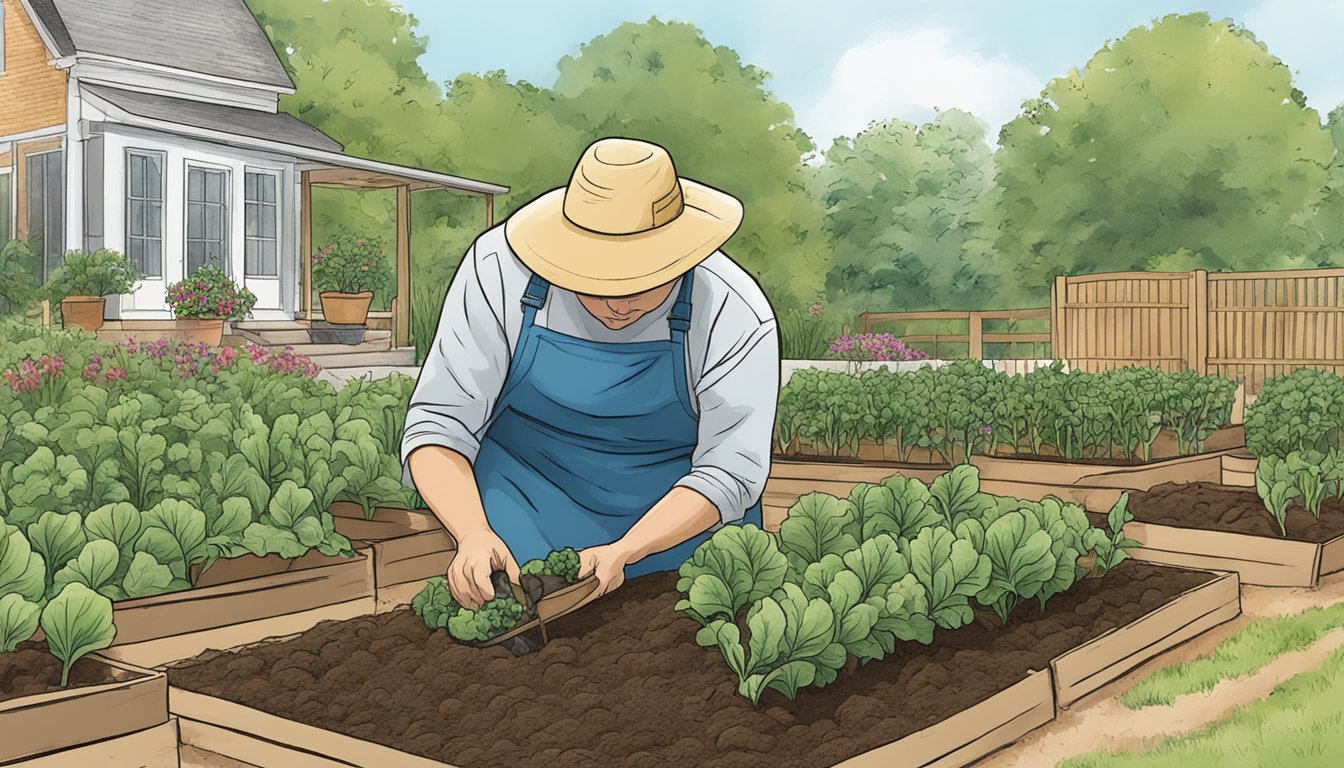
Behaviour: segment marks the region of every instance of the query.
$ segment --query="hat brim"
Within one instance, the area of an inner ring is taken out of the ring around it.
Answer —
[[[514,212],[505,223],[505,236],[511,248],[525,266],[554,285],[582,294],[608,297],[633,295],[672,281],[708,258],[733,235],[742,222],[743,204],[729,194],[691,180],[681,179],[685,210],[674,220],[654,229],[630,235],[608,235],[587,230],[571,222],[563,213],[564,187],[546,193]]]

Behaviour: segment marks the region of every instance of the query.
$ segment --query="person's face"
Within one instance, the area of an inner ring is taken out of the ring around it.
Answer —
[[[618,330],[628,326],[649,312],[661,306],[671,293],[674,283],[671,282],[644,292],[622,297],[601,297],[579,294],[578,298],[585,309],[610,329]]]

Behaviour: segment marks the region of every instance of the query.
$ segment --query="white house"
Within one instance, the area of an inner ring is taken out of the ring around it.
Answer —
[[[295,92],[292,81],[243,0],[2,0],[0,59],[0,239],[22,238],[42,253],[46,273],[56,266],[67,248],[112,248],[132,257],[146,277],[134,293],[109,302],[109,316],[127,321],[172,319],[165,302],[165,287],[204,263],[216,264],[259,296],[253,319],[283,321],[314,318],[306,266],[312,251],[309,193],[312,186],[398,190],[397,300],[388,322],[398,346],[406,344],[410,293],[409,244],[411,191],[447,188],[486,197],[488,226],[495,195],[507,192],[504,186],[345,155],[339,143],[293,116],[278,111],[278,97]]]

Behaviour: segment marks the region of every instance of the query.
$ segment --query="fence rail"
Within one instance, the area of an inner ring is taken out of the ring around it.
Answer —
[[[1052,315],[1049,307],[1011,310],[884,312],[864,312],[857,317],[864,333],[871,333],[877,325],[897,323],[949,322],[947,321],[965,322],[968,330],[964,333],[900,333],[902,341],[912,344],[932,344],[932,357],[938,358],[940,345],[968,345],[967,356],[974,359],[984,359],[985,344],[1032,344],[1034,349],[1040,345],[1048,345],[1052,340],[1049,332],[984,332],[985,321],[1048,321]],[[1048,353],[1034,357],[1049,357]]]

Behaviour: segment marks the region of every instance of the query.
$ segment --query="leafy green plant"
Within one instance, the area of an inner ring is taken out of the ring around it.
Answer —
[[[969,520],[958,531],[959,535],[964,531],[971,542],[987,557],[991,567],[989,580],[985,587],[975,594],[977,602],[992,609],[1002,624],[1006,624],[1009,615],[1021,600],[1036,597],[1055,574],[1057,561],[1052,551],[1052,538],[1041,527],[1035,516],[1015,510],[1000,516],[986,527],[981,528],[979,521]]]
[[[1124,533],[1124,525],[1135,518],[1128,509],[1129,493],[1123,493],[1107,514],[1107,529],[1089,528],[1084,536],[1084,550],[1092,552],[1096,558],[1095,569],[1098,575],[1104,575],[1129,557],[1129,549],[1138,546],[1138,542],[1126,537]]]
[[[560,578],[567,582],[572,583],[576,581],[580,566],[580,561],[577,551],[571,547],[549,553],[544,559],[536,559],[525,562],[520,569],[521,574],[546,575]]]
[[[1262,459],[1271,456],[1283,458],[1293,451],[1310,450],[1326,452],[1333,448],[1344,448],[1344,378],[1325,371],[1301,368],[1286,376],[1272,378],[1266,382],[1255,402],[1247,408],[1245,420],[1246,444],[1251,453]]]
[[[116,580],[121,555],[115,543],[107,540],[95,538],[86,542],[77,557],[67,562],[54,574],[52,590],[58,594],[66,584],[79,583],[113,600],[123,599],[126,595]]]
[[[41,606],[37,603],[26,600],[23,596],[16,593],[11,593],[0,596],[0,653],[14,652],[19,644],[32,638],[38,627]]]
[[[103,249],[95,251],[70,250],[65,254],[61,265],[51,275],[44,287],[45,296],[55,304],[70,296],[88,296],[95,297],[131,293],[142,278],[140,272],[132,261],[116,251]]]
[[[10,525],[0,518],[0,595],[17,594],[32,602],[41,602],[46,597],[46,565],[42,556],[33,550],[27,538],[19,528]]]
[[[49,511],[27,527],[27,536],[34,550],[42,555],[46,563],[46,579],[49,583],[54,573],[79,553],[87,541],[80,514],[74,512],[63,514]]]
[[[828,554],[842,554],[858,546],[858,542],[847,529],[852,529],[853,511],[848,501],[821,493],[812,493],[800,497],[791,508],[779,531],[779,547],[786,557],[791,568],[798,574],[803,573],[810,564],[818,562]]]
[[[192,568],[206,559],[208,555],[205,513],[185,502],[177,499],[166,499],[142,514],[143,530],[134,547],[135,552],[149,554],[160,564],[169,567],[175,581],[189,587],[192,577]]]
[[[249,290],[238,285],[222,270],[212,265],[203,265],[179,282],[169,285],[166,290],[166,301],[176,318],[242,320],[249,314],[258,298]]]
[[[42,610],[40,621],[49,649],[62,662],[61,687],[67,686],[72,665],[87,654],[110,646],[116,634],[113,622],[113,609],[111,601],[80,583],[69,583]]]
[[[513,629],[520,621],[524,613],[524,608],[517,600],[510,598],[496,598],[488,601],[475,610],[463,608],[447,618],[447,631],[456,639],[467,642],[483,642]]]
[[[312,255],[312,275],[314,288],[320,292],[335,292],[355,294],[367,291],[378,292],[385,290],[392,279],[391,267],[384,255],[382,245],[375,239],[343,233],[334,237],[330,243]]]
[[[946,528],[930,527],[922,530],[909,545],[910,569],[927,593],[930,616],[937,625],[946,629],[956,629],[970,622],[974,618],[970,600],[989,585],[992,567],[989,557],[979,552],[971,539],[961,537]]]
[[[26,244],[18,240],[10,240],[0,250],[0,316],[20,314],[40,298],[38,284],[34,277],[35,269],[39,274],[41,267]]]
[[[1257,492],[1267,511],[1279,526],[1281,534],[1286,536],[1285,520],[1289,509],[1295,501],[1299,501],[1301,497],[1295,474],[1287,459],[1270,455],[1258,459],[1255,479]]]
[[[734,621],[742,608],[770,594],[783,585],[790,562],[777,545],[775,537],[751,524],[740,526],[725,526],[696,548],[691,557],[680,567],[677,587],[686,597],[676,604],[676,609],[682,611],[704,625],[717,617]]]

